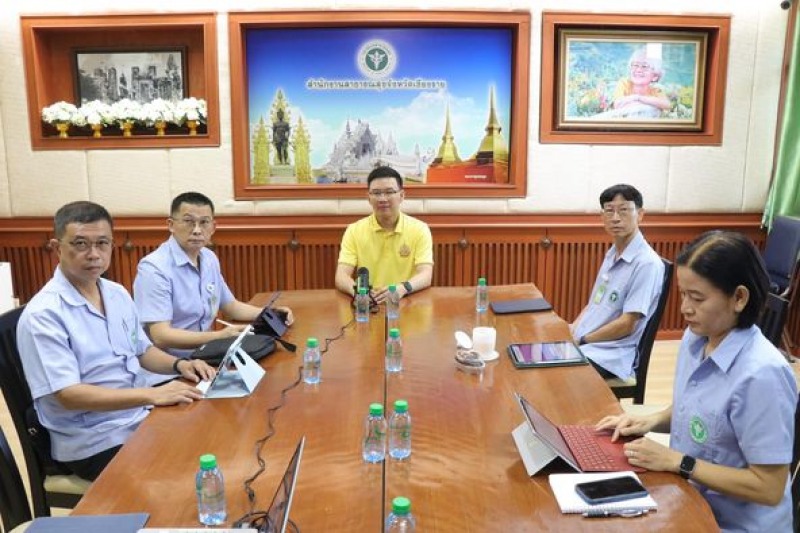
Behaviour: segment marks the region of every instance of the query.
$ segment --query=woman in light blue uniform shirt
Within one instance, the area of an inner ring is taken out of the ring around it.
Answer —
[[[781,353],[766,339],[755,324],[763,308],[768,292],[768,276],[759,252],[745,236],[732,232],[713,231],[703,234],[685,248],[677,258],[677,278],[681,300],[681,311],[688,325],[680,345],[672,406],[650,416],[609,416],[598,422],[597,429],[614,429],[614,440],[620,435],[643,435],[649,431],[670,431],[670,449],[644,437],[624,445],[630,463],[650,470],[675,472],[692,482],[709,503],[722,531],[792,532],[792,506],[789,477],[794,437],[794,417],[798,398],[794,375]]]

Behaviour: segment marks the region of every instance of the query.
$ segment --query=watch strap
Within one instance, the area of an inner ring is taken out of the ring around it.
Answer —
[[[406,293],[407,294],[411,294],[413,291],[413,287],[409,281],[403,281],[402,284],[404,286]]]

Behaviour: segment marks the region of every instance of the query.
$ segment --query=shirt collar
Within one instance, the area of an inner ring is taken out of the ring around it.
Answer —
[[[641,231],[638,230],[635,236],[625,248],[620,257],[620,259],[628,263],[631,263],[639,252],[645,245],[646,243]],[[613,256],[616,256],[617,249],[615,243],[608,252]]]
[[[370,215],[369,219],[370,229],[375,232],[379,232],[382,231],[387,233],[398,234],[402,234],[405,228],[406,217],[402,211],[399,215],[398,221],[395,227],[394,231],[390,232],[384,229],[379,223],[375,214]]]
[[[54,287],[57,291],[58,296],[67,304],[73,307],[87,306],[88,303],[86,299],[69,280],[64,274],[59,266],[57,266],[54,273],[53,278]],[[105,296],[104,285],[107,282],[101,278],[98,282],[101,295]]]
[[[733,364],[745,345],[750,342],[758,326],[752,326],[748,328],[733,328],[712,353],[709,359],[721,370],[726,373]],[[690,353],[697,359],[702,360],[704,347],[707,342],[707,337],[697,337],[690,343]]]
[[[193,264],[187,253],[182,248],[174,237],[175,236],[170,236],[169,240],[167,241],[167,245],[169,249],[176,266],[182,266],[188,264],[193,265]]]

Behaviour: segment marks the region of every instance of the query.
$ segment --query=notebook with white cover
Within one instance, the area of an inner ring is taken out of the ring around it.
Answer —
[[[558,503],[562,513],[583,513],[591,511],[657,510],[657,502],[649,495],[644,497],[595,505],[589,504],[580,497],[575,488],[575,484],[623,476],[629,476],[639,480],[638,476],[632,471],[625,472],[601,473],[582,473],[550,474],[549,483]]]

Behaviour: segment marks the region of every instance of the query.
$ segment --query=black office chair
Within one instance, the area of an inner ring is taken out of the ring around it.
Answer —
[[[50,516],[50,507],[73,508],[91,483],[67,472],[50,458],[49,445],[49,433],[38,421],[29,387],[25,378],[16,342],[16,328],[24,306],[0,315],[0,389],[3,393],[23,451],[29,481],[34,516]]]
[[[773,220],[771,229],[768,235],[763,255],[764,261],[771,281],[771,291],[784,297],[788,297],[788,292],[791,288],[794,275],[798,266],[798,254],[800,254],[800,218],[796,218],[781,216],[775,216]]]
[[[1,427],[0,430],[0,521],[5,532],[10,532],[19,525],[29,521],[32,519],[24,486],[19,470],[7,439]]]
[[[656,309],[648,320],[636,349],[636,357],[634,363],[634,377],[624,380],[617,378],[606,379],[607,383],[618,399],[627,398],[633,398],[633,403],[642,404],[644,399],[648,368],[653,345],[665,307],[671,285],[673,266],[672,262],[662,258],[664,265],[664,276],[662,284],[662,290],[657,303]]]
[[[766,338],[770,340],[777,348],[781,349],[782,339],[782,335],[788,314],[789,306],[789,301],[774,293],[769,293],[767,296],[766,304],[757,322],[757,324]]]

